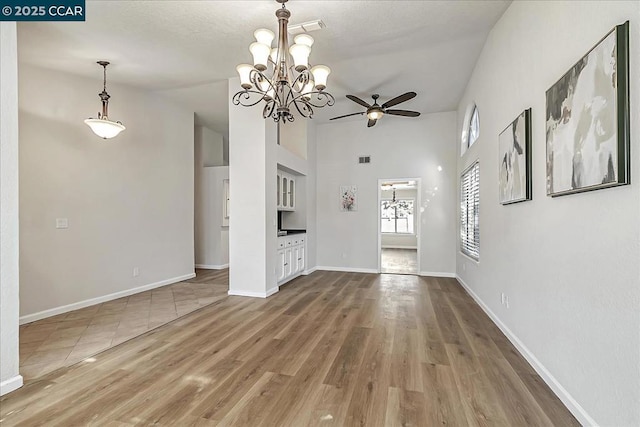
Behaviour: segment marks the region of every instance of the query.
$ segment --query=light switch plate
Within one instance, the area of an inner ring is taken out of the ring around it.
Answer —
[[[56,229],[67,229],[68,227],[68,219],[66,218],[56,218]]]

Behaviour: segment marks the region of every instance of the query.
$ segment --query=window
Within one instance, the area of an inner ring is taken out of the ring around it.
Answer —
[[[412,234],[414,233],[414,201],[406,199],[399,199],[394,202],[390,200],[385,200],[381,202],[381,233]]]
[[[467,138],[467,147],[471,147],[476,140],[478,139],[480,130],[478,109],[476,105],[474,105],[470,118],[468,127]]]
[[[461,181],[461,197],[460,220],[461,252],[476,260],[479,259],[479,171],[479,162],[476,162],[462,174]]]

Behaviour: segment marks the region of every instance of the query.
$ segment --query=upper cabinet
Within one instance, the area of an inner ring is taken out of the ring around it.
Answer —
[[[291,211],[295,210],[296,186],[295,176],[279,170],[277,173],[277,209],[284,211]]]

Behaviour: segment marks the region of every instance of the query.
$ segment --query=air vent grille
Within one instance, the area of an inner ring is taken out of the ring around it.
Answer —
[[[371,157],[367,155],[368,156],[359,156],[358,161],[359,164],[369,164],[371,161]]]

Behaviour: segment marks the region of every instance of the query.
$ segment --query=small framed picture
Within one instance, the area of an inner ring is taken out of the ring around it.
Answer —
[[[340,186],[340,211],[346,212],[357,211],[357,186]]]
[[[527,109],[518,116],[499,136],[499,195],[500,203],[504,205],[530,200],[532,196],[531,161],[531,109]]]

